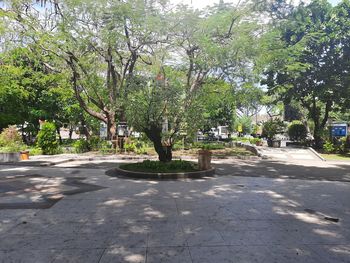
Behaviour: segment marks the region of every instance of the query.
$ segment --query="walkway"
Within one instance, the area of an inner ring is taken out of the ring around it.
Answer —
[[[350,183],[329,181],[230,176],[221,176],[209,179],[186,181],[140,181],[112,178],[105,175],[105,169],[26,167],[16,167],[1,165],[0,170],[0,202],[17,202],[23,196],[34,195],[29,199],[32,203],[41,202],[39,197],[55,193],[62,196],[50,209],[0,209],[0,262],[33,262],[37,263],[64,262],[102,263],[107,262],[188,262],[192,263],[243,262],[318,262],[349,262],[350,254]],[[37,175],[32,178],[46,178],[45,184],[34,180],[31,185],[24,185],[19,181],[10,192],[7,176]],[[91,187],[97,186],[101,188],[91,188],[83,193],[66,192],[79,189],[78,185],[68,185],[75,179]]]

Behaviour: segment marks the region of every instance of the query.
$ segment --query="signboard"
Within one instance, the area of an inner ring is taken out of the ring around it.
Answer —
[[[238,124],[237,131],[239,132],[243,132],[243,128],[241,124],[239,126]]]
[[[331,133],[332,137],[346,137],[347,135],[348,128],[346,123],[341,123],[343,124],[332,124],[331,127]]]

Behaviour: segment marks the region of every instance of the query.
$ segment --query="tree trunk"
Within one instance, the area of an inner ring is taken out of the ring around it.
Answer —
[[[58,135],[59,139],[59,143],[62,144],[62,138],[60,132],[60,127],[56,127],[56,131]]]
[[[109,115],[108,117],[107,124],[107,138],[108,140],[112,140],[113,138],[116,134],[117,130],[116,122],[113,117],[113,119],[111,119]]]
[[[144,131],[148,138],[153,142],[154,148],[157,152],[159,161],[164,162],[170,162],[172,159],[172,146],[163,146],[161,137],[162,127],[158,127],[153,125],[148,129],[145,129]]]
[[[320,149],[323,147],[322,142],[321,129],[318,118],[313,120],[315,125],[314,130],[314,140],[315,148]]]
[[[72,140],[73,128],[74,127],[70,127],[69,130],[69,140]]]
[[[88,141],[90,138],[90,134],[86,125],[86,123],[84,118],[82,115],[81,122],[82,128],[82,132],[85,136]]]

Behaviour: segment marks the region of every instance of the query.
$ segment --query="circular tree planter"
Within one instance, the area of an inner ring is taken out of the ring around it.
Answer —
[[[143,179],[164,180],[168,180],[185,179],[189,178],[190,179],[197,179],[205,177],[213,177],[215,173],[215,169],[211,168],[207,170],[203,170],[192,172],[167,173],[152,173],[148,172],[132,171],[122,169],[118,167],[107,171],[106,174],[113,177],[120,177],[136,179]]]

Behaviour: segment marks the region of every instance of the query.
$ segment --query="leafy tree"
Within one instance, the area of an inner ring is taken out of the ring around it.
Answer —
[[[199,91],[196,103],[196,110],[202,113],[196,121],[198,126],[204,127],[206,131],[213,127],[220,126],[229,126],[232,130],[236,114],[236,99],[232,86],[228,83],[222,80],[208,80],[203,86],[201,90]]]
[[[348,100],[349,80],[349,63],[345,58],[349,48],[349,41],[345,36],[349,35],[348,21],[350,12],[343,12],[349,9],[349,2],[345,1],[338,7],[333,9],[327,1],[314,1],[307,5],[301,5],[295,9],[284,23],[278,28],[279,39],[276,39],[276,32],[272,33],[273,39],[272,49],[273,55],[266,73],[267,78],[264,83],[268,85],[269,93],[277,95],[279,99],[288,104],[293,99],[300,101],[301,105],[308,110],[309,115],[314,123],[314,131],[315,145],[320,148],[322,140],[322,131],[326,125],[331,111],[337,111],[337,104],[341,104]]]
[[[133,77],[135,69],[142,65],[153,64],[149,57],[149,52],[159,44],[165,41],[167,37],[163,11],[165,6],[164,1],[109,1],[105,0],[91,1],[59,1],[51,0],[45,1],[45,12],[40,12],[40,19],[37,15],[37,4],[32,1],[15,0],[8,3],[6,20],[13,20],[8,29],[16,32],[17,36],[25,43],[29,42],[33,43],[50,57],[54,55],[57,59],[53,61],[46,60],[45,63],[55,70],[68,72],[71,76],[71,85],[81,108],[94,117],[107,124],[109,138],[115,134],[117,119],[125,122],[124,104],[127,94],[128,81]]]

